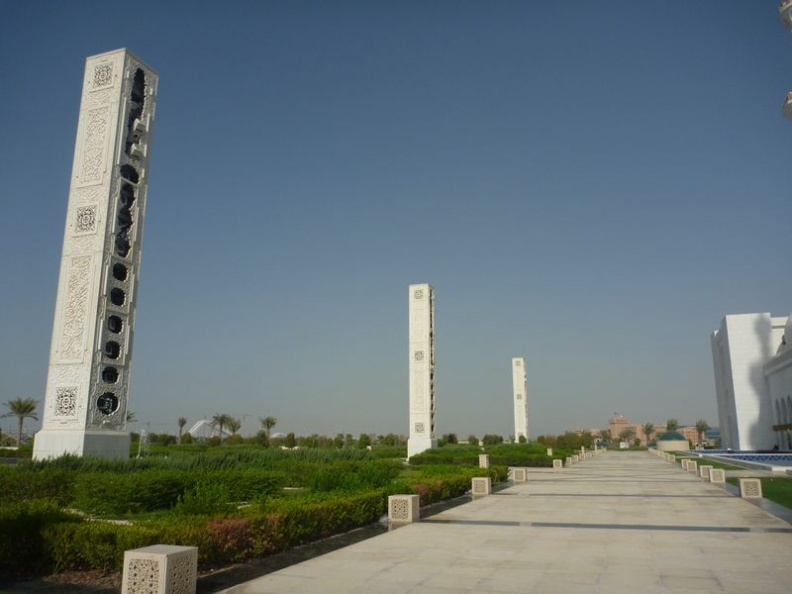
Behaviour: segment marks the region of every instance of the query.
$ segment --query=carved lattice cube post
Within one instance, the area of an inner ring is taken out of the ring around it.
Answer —
[[[482,468],[489,468],[489,456],[486,454],[482,454],[480,455],[479,456],[479,467]]]
[[[740,494],[741,498],[763,498],[761,480],[757,478],[739,478]]]
[[[392,523],[409,523],[419,521],[420,517],[420,510],[419,495],[407,494],[402,495],[393,495],[388,497],[388,521]]]
[[[154,545],[125,552],[122,586],[122,594],[195,594],[197,585],[197,570],[198,548],[192,547],[165,545]]]
[[[715,483],[725,483],[725,471],[722,469],[713,468],[710,472],[710,482]]]
[[[483,496],[488,496],[491,492],[491,477],[474,477],[472,480],[472,494],[474,497]]]

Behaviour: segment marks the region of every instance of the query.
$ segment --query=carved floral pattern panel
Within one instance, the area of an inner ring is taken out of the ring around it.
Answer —
[[[83,356],[83,348],[90,286],[92,257],[79,257],[72,259],[69,270],[63,314],[63,320],[62,333],[60,339],[60,360],[65,361],[81,360]]]
[[[128,561],[127,572],[127,592],[130,594],[159,594],[160,575],[159,564],[156,560],[148,559],[133,559]]]
[[[112,87],[113,85],[114,62],[104,62],[94,66],[92,81],[92,90],[97,90]]]
[[[411,515],[410,502],[405,499],[395,499],[391,501],[391,518],[394,520],[411,520]]]
[[[80,171],[80,184],[100,183],[103,179],[106,146],[109,127],[109,107],[102,107],[88,112],[86,125]]]
[[[75,214],[75,233],[81,234],[94,232],[96,230],[97,214],[97,210],[96,206],[87,206],[83,207],[77,207]]]
[[[61,417],[66,416],[70,417],[76,415],[76,407],[78,392],[78,387],[63,387],[56,390],[56,402],[53,414]]]

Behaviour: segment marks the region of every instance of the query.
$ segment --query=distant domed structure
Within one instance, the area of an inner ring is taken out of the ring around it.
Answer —
[[[689,451],[690,448],[688,440],[681,433],[674,431],[668,431],[661,434],[656,441],[656,446],[657,450],[666,452],[679,451]]]

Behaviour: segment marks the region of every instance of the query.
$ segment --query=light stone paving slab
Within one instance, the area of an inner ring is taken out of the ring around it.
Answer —
[[[792,526],[718,486],[701,480],[646,452],[607,452],[562,473],[530,469],[530,480],[395,530],[226,590],[230,594],[298,594],[305,593],[426,594],[499,593],[574,594],[667,593],[788,594],[792,589],[792,564],[788,563],[792,545]]]

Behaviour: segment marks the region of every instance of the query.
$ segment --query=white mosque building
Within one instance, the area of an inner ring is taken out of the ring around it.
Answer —
[[[792,450],[792,317],[773,317],[768,313],[726,315],[721,322],[720,329],[713,332],[711,339],[715,385],[722,447],[737,450]]]

